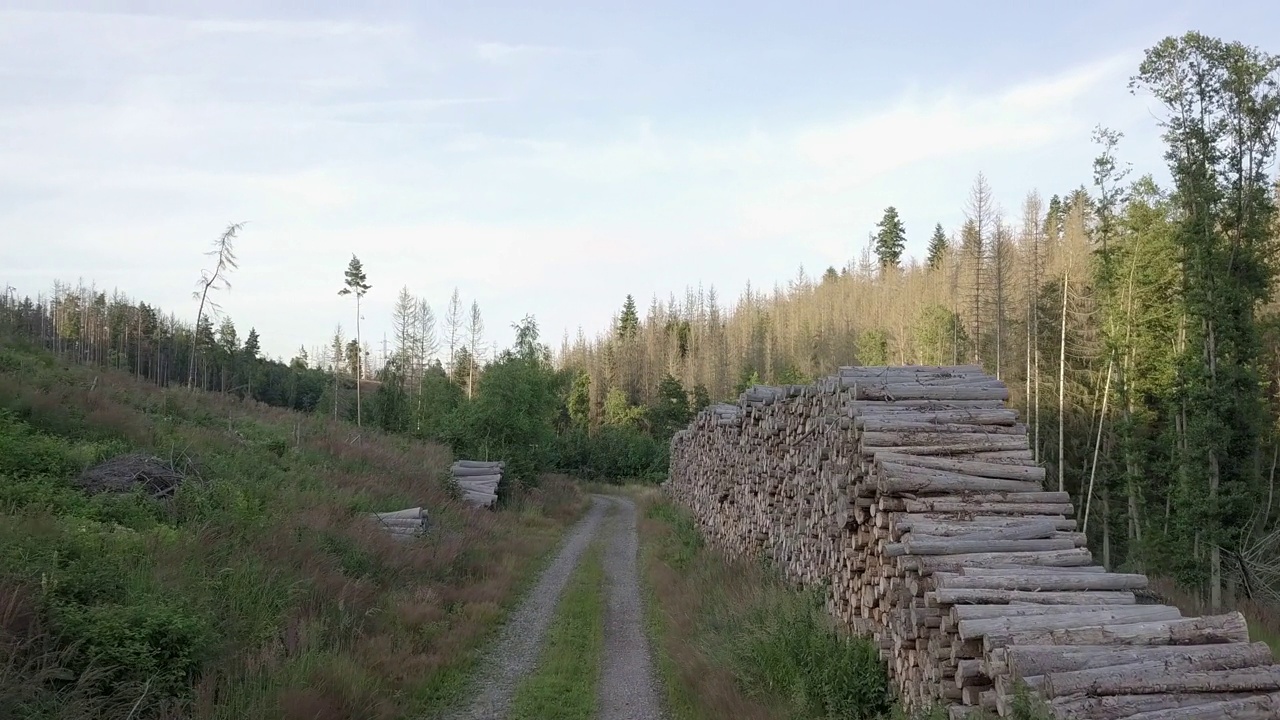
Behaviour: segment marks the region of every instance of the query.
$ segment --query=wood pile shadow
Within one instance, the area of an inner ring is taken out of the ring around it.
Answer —
[[[1137,720],[1280,718],[1280,669],[1265,643],[1251,643],[1241,613],[1185,618],[1175,606],[1140,604],[1136,594],[1149,584],[1144,575],[1110,572],[1096,563],[1076,522],[1069,494],[1044,488],[1045,470],[1034,461],[1024,425],[1007,405],[1008,387],[976,366],[849,367],[810,386],[750,387],[735,404],[711,405],[672,439],[668,496],[692,511],[708,539],[732,556],[767,556],[790,580],[804,586],[827,586],[827,610],[844,628],[877,644],[901,698],[908,709],[947,704],[951,718],[966,718],[981,708],[1005,718],[1012,715],[1016,689],[1025,683],[1060,719]]]

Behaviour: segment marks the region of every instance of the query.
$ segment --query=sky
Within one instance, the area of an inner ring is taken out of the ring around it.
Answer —
[[[240,266],[219,301],[244,335],[255,326],[269,355],[287,358],[355,325],[355,304],[337,293],[352,254],[361,259],[372,288],[364,300],[363,336],[378,351],[400,288],[427,299],[440,316],[453,289],[481,308],[490,346],[510,345],[512,323],[531,313],[554,348],[565,331],[601,332],[631,292],[642,306],[701,282],[728,302],[747,284],[763,287],[855,260],[887,205],[896,206],[907,226],[908,253],[920,257],[935,222],[956,229],[974,176],[982,171],[1011,222],[1028,190],[1058,194],[1091,183],[1092,129],[1099,124],[1125,133],[1118,154],[1135,172],[1166,178],[1154,101],[1127,88],[1145,49],[1167,35],[1198,31],[1280,52],[1280,3],[1163,1],[1044,3],[1008,2],[565,2],[370,2],[0,0],[0,282],[32,296],[62,281],[95,283],[195,319],[193,292],[210,245],[230,222],[248,221],[236,245]]]

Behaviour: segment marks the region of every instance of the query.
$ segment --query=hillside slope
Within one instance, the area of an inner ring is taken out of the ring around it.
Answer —
[[[439,480],[452,458],[446,449],[227,397],[137,383],[124,373],[61,365],[50,355],[0,339],[0,717],[51,718],[390,718],[420,715],[457,697],[479,645],[584,501],[571,485],[550,482],[503,512],[472,511],[449,498]],[[73,482],[86,468],[132,451],[157,456],[183,476],[171,498],[155,499],[145,492],[87,494]],[[428,507],[432,529],[421,539],[399,540],[378,530],[366,512]]]

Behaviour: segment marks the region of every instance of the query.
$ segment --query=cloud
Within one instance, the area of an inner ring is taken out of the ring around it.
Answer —
[[[1025,163],[1024,152],[1059,147],[1099,120],[1098,87],[1111,82],[1115,67],[1107,62],[1008,88],[914,90],[893,98],[853,98],[845,113],[791,114],[786,122],[715,108],[665,104],[656,96],[621,104],[612,89],[580,82],[579,68],[545,64],[536,93],[521,72],[491,71],[540,58],[608,52],[503,42],[425,43],[423,26],[295,19],[201,19],[30,13],[6,28],[14,13],[1,12],[0,47],[0,71],[30,84],[28,90],[0,89],[0,230],[27,243],[0,243],[0,269],[32,293],[49,276],[98,278],[177,312],[183,308],[209,238],[231,221],[250,220],[239,246],[242,263],[224,305],[239,323],[256,325],[273,354],[320,342],[349,309],[334,293],[351,252],[359,254],[375,287],[367,314],[371,335],[379,336],[396,290],[405,284],[441,308],[453,286],[480,302],[495,336],[505,343],[508,322],[533,311],[553,342],[564,327],[604,323],[623,292],[665,295],[701,278],[728,294],[747,276],[762,284],[851,255],[889,196],[910,215],[961,205],[963,191],[946,198],[955,177]],[[159,262],[157,271],[141,274],[135,269]]]

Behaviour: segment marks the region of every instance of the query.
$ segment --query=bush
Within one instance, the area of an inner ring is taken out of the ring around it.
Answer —
[[[170,599],[154,598],[145,603],[94,605],[61,604],[52,608],[51,617],[55,629],[63,640],[76,648],[74,668],[83,673],[91,666],[105,671],[103,683],[148,683],[158,696],[181,695],[213,644],[213,634],[207,619]]]
[[[614,481],[632,479],[659,482],[666,476],[668,464],[668,447],[646,432],[634,427],[605,425],[593,431],[578,427],[571,428],[556,439],[556,469],[587,479],[602,479]]]

